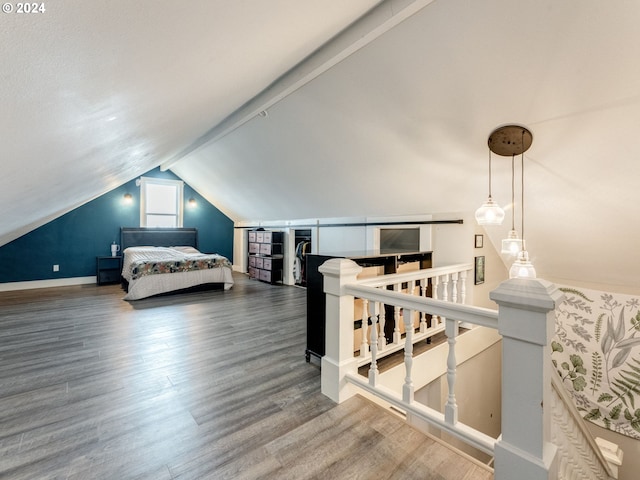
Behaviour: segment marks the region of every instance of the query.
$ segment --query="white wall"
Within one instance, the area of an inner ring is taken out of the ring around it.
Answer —
[[[376,224],[393,222],[398,224],[389,228],[420,228],[420,243],[419,250],[424,251],[432,251],[432,226],[428,224],[418,225],[408,223],[403,226],[401,222],[415,222],[428,221],[432,220],[432,215],[404,215],[406,216],[368,217],[354,217],[324,218],[315,220],[318,226],[312,247],[312,253],[324,253],[375,250],[380,248],[379,239],[379,231],[386,227]],[[335,227],[322,225],[341,224],[356,224],[369,224],[365,226],[355,226]]]
[[[460,263],[473,263],[475,256],[485,256],[485,280],[483,284],[474,285],[473,274],[467,280],[467,304],[496,309],[496,304],[489,299],[489,292],[497,287],[500,283],[508,278],[508,270],[483,228],[478,226],[472,214],[456,212],[435,216],[429,215],[416,215],[381,217],[348,217],[313,219],[279,220],[260,222],[240,222],[236,224],[234,243],[234,268],[238,271],[247,272],[247,228],[263,226],[268,229],[285,231],[284,284],[294,285],[293,275],[294,237],[296,228],[312,229],[312,253],[329,253],[374,250],[379,248],[379,233],[382,226],[375,223],[400,222],[414,222],[436,220],[463,220],[463,224],[426,224],[422,225],[406,224],[406,228],[420,228],[420,251],[433,251],[433,266],[439,266]],[[475,248],[474,240],[476,234],[482,234],[484,241],[482,248]],[[322,225],[367,223],[371,225],[335,227]],[[402,228],[402,225],[394,225],[393,228]]]
[[[284,284],[294,284],[293,275],[293,261],[295,250],[294,238],[296,229],[310,229],[312,234],[312,253],[320,253],[327,254],[345,252],[355,252],[370,251],[379,248],[379,235],[380,229],[385,227],[376,224],[391,222],[418,222],[431,220],[431,215],[413,215],[409,216],[373,217],[348,217],[313,219],[281,220],[254,222],[239,222],[235,224],[234,239],[234,253],[233,264],[236,271],[247,272],[247,233],[250,228],[263,227],[270,230],[285,231]],[[406,224],[406,228],[420,228],[420,251],[432,251],[432,225],[428,224],[421,225]],[[365,224],[370,225],[344,226],[329,226],[337,224]],[[393,225],[393,228],[404,228],[400,225]]]
[[[498,437],[501,432],[501,344],[500,341],[472,358],[457,366],[455,390],[460,422],[470,426],[494,438]],[[442,412],[447,399],[448,391],[446,374],[436,380],[415,393],[415,400],[423,404]],[[491,460],[489,456],[475,449],[434,427],[423,425],[427,432],[443,440],[464,452],[485,463]]]
[[[576,288],[581,288],[628,295],[638,295],[640,291],[640,288],[634,286],[615,284],[602,283],[600,282],[586,281],[579,279],[569,279],[551,276],[545,276],[544,278],[549,281],[561,285],[570,285]],[[636,259],[630,257],[630,262],[636,261]],[[585,257],[585,262],[588,263],[589,259]]]
[[[358,252],[372,249],[367,234],[367,227],[363,226],[355,227],[319,227],[315,241],[312,241],[312,253],[320,253],[327,254],[343,252]],[[333,223],[335,219],[323,219],[321,223]]]
[[[496,309],[497,305],[489,299],[489,293],[496,288],[503,281],[508,279],[508,270],[503,259],[495,248],[483,227],[477,225],[473,214],[458,212],[443,216],[446,218],[460,218],[464,221],[462,225],[433,225],[433,246],[434,266],[439,266],[460,263],[474,262],[476,256],[485,256],[485,276],[484,283],[475,286],[473,275],[467,279],[467,304],[488,308]],[[475,248],[475,235],[483,235],[483,247]],[[442,218],[441,214],[433,217],[436,221]]]

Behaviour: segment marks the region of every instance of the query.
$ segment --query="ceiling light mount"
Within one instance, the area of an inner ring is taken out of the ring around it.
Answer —
[[[526,127],[512,124],[502,126],[495,129],[490,135],[488,139],[488,146],[491,151],[498,155],[511,157],[515,155],[521,155],[529,149],[532,143],[533,138],[531,133]]]

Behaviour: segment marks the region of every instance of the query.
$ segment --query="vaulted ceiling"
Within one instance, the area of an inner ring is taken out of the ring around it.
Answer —
[[[640,172],[635,137],[640,129],[640,2],[633,0],[519,0],[392,0],[310,1],[288,0],[87,2],[62,0],[45,4],[45,13],[0,15],[1,129],[3,133],[0,245],[157,166],[171,169],[235,221],[473,212],[487,196],[487,137],[495,127],[507,123],[525,124],[533,133],[533,145],[525,155],[526,240],[540,276],[640,289],[640,256],[637,252]],[[493,156],[493,197],[504,206],[510,203],[511,159]],[[504,226],[486,229],[490,240],[497,244],[510,228],[510,210]]]

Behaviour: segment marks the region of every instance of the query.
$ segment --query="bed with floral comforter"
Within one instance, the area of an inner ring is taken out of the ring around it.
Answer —
[[[122,276],[127,284],[126,300],[135,300],[163,293],[175,291],[206,284],[221,284],[226,291],[233,286],[232,270],[230,261],[226,257],[216,254],[205,254],[192,247],[187,246],[165,247],[135,246],[126,248],[123,253],[123,265]]]

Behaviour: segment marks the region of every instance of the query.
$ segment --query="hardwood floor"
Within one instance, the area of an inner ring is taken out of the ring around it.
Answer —
[[[0,479],[368,479],[491,479],[491,473],[452,452],[360,396],[337,406],[321,394],[319,366],[304,362],[306,291],[295,287],[275,286],[249,280],[245,275],[234,274],[237,284],[229,291],[209,291],[153,298],[127,303],[119,286],[80,286],[0,293]]]

